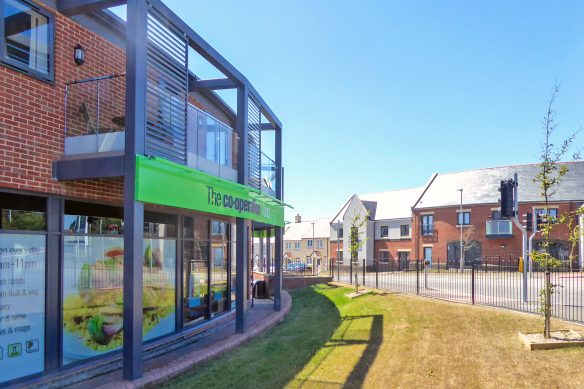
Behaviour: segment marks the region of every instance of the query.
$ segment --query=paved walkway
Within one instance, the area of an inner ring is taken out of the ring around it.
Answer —
[[[282,290],[282,309],[278,312],[273,311],[273,300],[255,300],[254,307],[248,310],[248,331],[244,334],[235,333],[235,323],[233,322],[215,331],[195,342],[179,349],[144,362],[144,375],[141,379],[134,381],[123,381],[122,372],[118,370],[68,387],[72,389],[91,388],[98,389],[139,388],[156,385],[214,358],[238,346],[251,339],[260,335],[280,323],[291,309],[292,303],[290,295]]]

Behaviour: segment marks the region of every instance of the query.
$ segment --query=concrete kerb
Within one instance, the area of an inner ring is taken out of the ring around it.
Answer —
[[[179,375],[196,366],[218,357],[227,351],[231,350],[264,333],[281,323],[290,311],[292,306],[292,300],[290,296],[286,291],[282,291],[281,302],[281,311],[275,312],[263,321],[257,323],[244,334],[235,334],[210,346],[202,350],[196,350],[158,368],[150,370],[145,372],[142,378],[132,382],[125,381],[111,382],[95,389],[117,389],[121,388],[130,389],[151,387],[169,380]]]

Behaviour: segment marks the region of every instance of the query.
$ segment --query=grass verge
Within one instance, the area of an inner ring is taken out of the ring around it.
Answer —
[[[374,294],[350,300],[344,296],[351,289],[322,285],[293,292],[293,309],[283,323],[265,335],[237,349],[231,353],[168,382],[165,387],[246,388],[312,388],[364,387],[369,388],[414,388],[418,387],[447,388],[584,388],[584,374],[581,367],[584,356],[584,349],[569,349],[532,352],[524,348],[518,338],[518,331],[536,331],[542,329],[541,319],[536,316],[489,308],[452,303],[406,295],[390,294]],[[582,331],[582,327],[556,320],[553,329],[570,328]]]

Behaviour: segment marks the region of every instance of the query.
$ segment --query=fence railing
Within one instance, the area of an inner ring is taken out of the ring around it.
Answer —
[[[453,261],[434,259],[431,266],[424,266],[424,260],[395,261],[383,262],[376,260],[339,263],[334,260],[330,261],[329,274],[337,281],[353,285],[357,282],[363,286],[454,301],[500,307],[538,314],[541,306],[540,292],[545,282],[545,271],[534,263],[529,272],[529,264],[525,265],[515,257],[509,256],[485,257],[464,266],[462,271]],[[552,296],[553,316],[564,320],[584,322],[584,271],[566,261],[561,267],[551,272],[551,282],[557,286],[557,292]],[[526,278],[522,272],[527,271]]]

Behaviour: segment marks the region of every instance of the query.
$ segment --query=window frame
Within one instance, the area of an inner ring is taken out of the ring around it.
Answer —
[[[542,212],[546,211],[545,207],[534,207],[533,210],[534,217],[532,217],[532,223],[533,223],[537,226],[538,230],[543,223],[543,222],[540,217],[540,215],[545,214]],[[546,213],[555,219],[554,223],[557,223],[557,220],[559,216],[559,207],[549,206]],[[553,216],[552,213],[556,213]]]
[[[4,17],[5,1],[0,1],[0,63],[5,66],[28,75],[34,78],[52,83],[54,83],[55,77],[55,15],[47,9],[39,6],[38,5],[27,0],[14,0],[29,7],[36,12],[48,18],[48,33],[49,39],[48,57],[48,64],[49,68],[48,75],[35,70],[7,56],[5,30],[5,22]]]
[[[312,248],[314,247],[314,243],[313,239],[307,239],[307,248]]]
[[[297,241],[295,241],[294,244],[294,251],[299,251],[301,248],[301,242]]]
[[[410,236],[410,225],[408,224],[404,224],[400,225],[400,237],[403,238],[409,238]],[[404,226],[406,230],[406,234],[404,234]]]
[[[432,214],[428,214],[424,215],[421,215],[421,235],[424,236],[430,236],[434,235],[434,215]],[[430,219],[431,217],[431,224],[429,223],[424,223],[424,219]]]
[[[317,239],[316,242],[316,248],[320,248],[320,249],[324,248],[324,243],[323,239]]]
[[[388,238],[389,236],[389,226],[385,225],[381,225],[380,228],[380,237],[383,238]],[[385,233],[384,235],[384,231],[385,229]]]
[[[456,225],[459,226],[470,226],[471,224],[471,211],[465,210],[462,211],[458,210],[456,212]],[[468,215],[468,222],[465,222],[465,216]],[[462,217],[461,219],[461,215],[462,213]],[[462,224],[460,223],[462,220]]]

